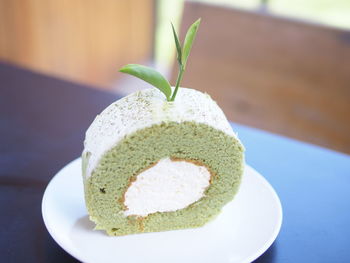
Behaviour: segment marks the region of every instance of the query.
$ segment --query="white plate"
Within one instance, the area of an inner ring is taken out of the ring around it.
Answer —
[[[250,167],[246,166],[242,184],[238,193],[232,202],[225,206],[221,214],[213,221],[201,228],[153,233],[148,233],[117,237],[110,237],[101,231],[93,231],[94,224],[89,221],[84,203],[82,178],[81,173],[81,159],[79,158],[66,165],[51,181],[47,187],[42,202],[42,213],[45,224],[50,234],[61,247],[76,258],[84,262],[101,262],[105,263],[112,262],[142,262],[147,263],[168,262],[251,262],[262,254],[273,243],[279,232],[282,220],[282,211],[280,201],[273,188],[260,174]]]

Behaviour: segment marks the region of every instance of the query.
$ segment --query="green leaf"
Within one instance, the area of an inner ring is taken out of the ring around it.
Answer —
[[[173,33],[176,47],[177,53],[177,59],[180,65],[182,65],[182,49],[176,32],[172,23],[171,24]]]
[[[163,92],[166,97],[168,101],[170,101],[171,93],[171,87],[169,83],[160,73],[153,69],[148,67],[136,64],[129,64],[118,70],[121,72],[129,74],[139,78],[147,82],[157,88],[162,92]]]
[[[191,48],[197,32],[201,20],[200,18],[192,24],[188,30],[185,37],[182,53],[182,64],[185,69],[187,61]]]

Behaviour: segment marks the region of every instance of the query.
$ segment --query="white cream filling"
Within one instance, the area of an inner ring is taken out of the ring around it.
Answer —
[[[125,193],[125,199],[124,203],[127,209],[124,213],[125,216],[131,215],[144,216],[157,212],[169,212],[184,208],[197,201],[204,196],[204,192],[210,183],[210,173],[206,167],[185,161],[173,161],[167,158],[161,160],[155,165],[140,173]]]

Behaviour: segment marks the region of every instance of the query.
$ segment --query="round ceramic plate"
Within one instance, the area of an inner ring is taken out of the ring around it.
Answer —
[[[277,236],[281,226],[282,218],[282,211],[279,198],[269,183],[257,172],[247,165],[240,189],[234,200],[225,206],[221,214],[214,220],[201,228],[152,233],[147,233],[115,237],[108,236],[102,231],[93,231],[94,225],[88,218],[84,202],[83,187],[81,172],[81,158],[71,162],[55,175],[47,187],[42,202],[42,213],[45,224],[50,234],[61,247],[76,258],[84,262],[148,262],[153,263],[162,262],[250,262],[259,257],[273,242]]]

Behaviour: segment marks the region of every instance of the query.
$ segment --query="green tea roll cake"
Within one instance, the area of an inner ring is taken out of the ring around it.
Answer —
[[[83,154],[83,175],[86,205],[91,220],[96,223],[96,229],[104,230],[110,235],[122,235],[198,227],[202,226],[219,214],[223,206],[233,199],[240,184],[244,166],[244,149],[222,111],[209,95],[192,89],[183,88],[179,89],[176,100],[170,102],[164,99],[164,95],[156,87],[136,92],[113,103],[97,116],[87,131]]]

